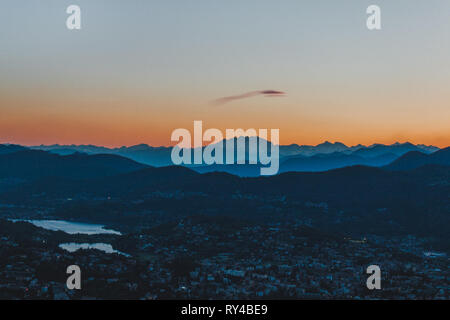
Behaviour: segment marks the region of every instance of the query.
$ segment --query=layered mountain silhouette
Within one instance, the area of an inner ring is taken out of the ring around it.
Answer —
[[[26,178],[34,182],[25,184],[21,192],[28,190],[34,192],[38,190],[45,193],[46,197],[50,197],[54,194],[74,197],[78,193],[90,193],[94,196],[103,195],[138,198],[149,192],[158,191],[174,193],[179,192],[192,192],[226,194],[241,193],[276,194],[317,201],[350,201],[361,205],[370,203],[367,200],[376,198],[382,202],[395,196],[399,198],[409,197],[408,191],[419,192],[423,194],[425,186],[435,185],[442,178],[447,179],[450,172],[450,166],[436,166],[430,165],[407,171],[393,171],[363,166],[354,166],[317,173],[290,172],[270,177],[242,178],[235,175],[217,172],[201,174],[191,169],[179,166],[141,168],[133,163],[123,162],[123,158],[108,158],[96,156],[76,155],[77,159],[59,156],[60,160],[50,161],[46,157],[46,164],[56,164],[60,161],[57,170],[47,170],[44,165],[31,167],[27,171],[28,161],[18,161],[15,169],[6,174],[2,171],[2,176]],[[42,161],[42,155],[29,154],[35,161],[38,157]],[[77,174],[60,171],[67,168],[74,170]],[[24,157],[20,152],[17,156]],[[102,166],[101,160],[106,160]],[[98,170],[94,175],[93,169]],[[446,186],[450,186],[449,180]]]
[[[65,188],[55,187],[58,181],[64,182],[69,193],[92,191],[96,194],[109,193],[113,192],[117,195],[131,194],[137,190],[148,191],[157,189],[209,192],[215,189],[219,192],[242,191],[248,192],[255,191],[289,194],[309,198],[316,194],[322,194],[329,198],[337,194],[341,194],[348,190],[352,191],[346,196],[351,196],[352,192],[360,193],[368,187],[381,189],[375,192],[385,192],[400,182],[410,182],[416,179],[420,185],[434,182],[435,177],[445,177],[450,168],[450,147],[428,155],[416,152],[410,152],[387,166],[380,168],[359,165],[321,172],[287,172],[272,177],[240,178],[236,175],[214,172],[203,174],[193,169],[180,166],[154,167],[148,166],[123,157],[109,154],[90,155],[78,153],[67,156],[62,156],[43,151],[29,150],[0,155],[0,179],[11,178],[19,178],[28,181],[27,187],[35,183],[51,195],[52,189],[61,191]],[[309,162],[322,156],[305,157]],[[332,153],[337,157],[345,157],[340,153]],[[428,180],[428,170],[432,181]]]
[[[308,157],[302,156],[289,157],[281,163],[281,172],[296,171],[304,172],[307,171],[326,171],[332,169],[340,168],[357,165],[375,166],[376,167],[385,165],[390,163],[398,157],[394,154],[389,152],[381,154],[377,156],[365,157],[357,155],[356,152],[349,154],[339,152],[335,152],[330,154],[320,154]]]
[[[428,155],[415,152],[407,153],[387,167],[352,166],[321,172],[288,172],[273,176],[247,178],[221,172],[201,173],[183,166],[151,167],[120,156],[109,154],[90,155],[79,153],[63,156],[40,150],[24,150],[0,155],[0,202],[15,205],[52,206],[59,204],[54,216],[66,218],[97,220],[104,222],[129,223],[143,219],[150,219],[152,214],[167,215],[167,217],[199,214],[214,215],[226,215],[258,220],[265,219],[274,223],[286,221],[287,217],[309,219],[325,230],[336,231],[418,234],[432,236],[449,237],[450,179],[449,148]],[[342,153],[335,153],[331,156],[343,157]]]
[[[0,145],[0,155],[5,154],[13,153],[15,152],[27,150],[28,149],[19,145],[5,144],[4,145]]]
[[[427,165],[450,165],[450,147],[437,151],[431,154],[426,154],[416,151],[412,151],[407,153],[394,161],[390,164],[385,167],[386,169],[393,170],[409,170],[421,167]]]
[[[280,156],[293,156],[298,155],[307,156],[311,156],[319,154],[329,154],[337,152],[351,151],[364,146],[348,147],[342,143],[338,142],[332,143],[327,141],[316,146],[292,144],[287,146],[282,146],[280,149]]]
[[[30,147],[33,149],[38,150],[42,150],[61,155],[69,155],[75,153],[84,153],[92,155],[99,154],[112,154],[126,157],[135,161],[152,166],[167,166],[172,165],[171,156],[172,147],[153,147],[146,144],[141,144],[129,147],[109,148],[91,145],[55,145],[43,146],[45,145]]]
[[[25,150],[0,155],[0,178],[18,178],[30,180],[47,177],[62,177],[78,179],[83,179],[114,175],[139,170],[147,167],[147,166],[126,158],[115,155],[104,155],[106,154],[90,155],[77,153],[66,156],[62,156],[43,151],[25,149]]]
[[[397,143],[390,145],[377,144],[369,146],[358,145],[350,147],[338,142],[325,142],[316,146],[300,145],[295,144],[284,146],[279,146],[279,152],[280,172],[296,171],[300,172],[323,171],[354,165],[364,165],[381,167],[387,165],[399,157],[411,151],[415,151],[427,154],[440,150],[435,146],[415,145],[408,143]],[[130,147],[109,148],[87,145],[66,145],[36,146],[30,148],[48,151],[55,154],[68,155],[78,152],[89,154],[112,154],[122,156],[147,165],[158,167],[172,165],[171,155],[172,147],[154,147],[144,144]],[[231,164],[199,165],[187,164],[187,166],[201,173],[212,172],[225,172],[241,176],[260,176],[260,165],[235,165]],[[245,137],[245,155],[248,164],[249,154],[249,138]],[[225,142],[223,148],[223,161],[225,164]],[[256,155],[259,163],[258,151],[256,149]],[[235,164],[237,159],[236,152],[234,156]],[[237,147],[237,138],[233,142]],[[191,151],[191,163],[193,163],[192,155]],[[271,150],[271,144],[269,144],[269,150]]]

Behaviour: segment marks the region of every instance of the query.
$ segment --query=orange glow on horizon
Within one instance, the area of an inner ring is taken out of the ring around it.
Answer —
[[[193,134],[193,120],[203,120],[203,132],[209,128],[216,128],[225,133],[225,129],[280,129],[280,144],[316,145],[326,141],[343,143],[349,146],[358,145],[371,145],[375,143],[390,144],[397,142],[410,142],[416,144],[434,145],[441,148],[450,146],[450,130],[445,115],[431,115],[427,118],[398,116],[389,118],[377,111],[360,111],[360,115],[353,111],[342,109],[341,113],[326,111],[320,113],[298,108],[284,98],[278,109],[286,108],[285,112],[274,112],[264,99],[252,101],[243,108],[238,103],[225,108],[213,108],[206,102],[199,103],[200,99],[191,97],[189,101],[178,98],[163,98],[158,96],[147,98],[121,94],[113,95],[103,95],[97,92],[95,96],[74,97],[69,95],[53,96],[47,91],[25,95],[6,93],[0,94],[1,115],[0,120],[0,143],[13,143],[27,146],[45,144],[75,145],[88,144],[110,147],[130,146],[144,143],[153,146],[167,146],[177,144],[170,141],[172,131],[178,128],[186,128]],[[328,109],[318,104],[318,108]]]

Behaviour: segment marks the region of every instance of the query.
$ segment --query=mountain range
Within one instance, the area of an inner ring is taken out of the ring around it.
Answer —
[[[401,156],[412,151],[429,154],[440,149],[434,146],[416,145],[409,143],[397,143],[390,145],[376,144],[369,146],[358,145],[349,147],[339,142],[332,143],[328,141],[314,146],[293,144],[279,146],[279,152],[280,172],[296,171],[301,172],[310,172],[324,171],[354,165],[363,165],[381,167],[389,164]],[[97,154],[110,154],[122,156],[144,164],[157,167],[173,165],[171,158],[172,147],[154,147],[144,144],[134,146],[115,148],[109,148],[90,145],[44,145],[29,147],[35,150],[42,150],[61,155],[68,155],[76,153]],[[186,165],[199,172],[203,173],[216,171],[229,173],[241,176],[258,176],[260,165],[222,165],[218,164],[213,166],[197,165]],[[248,136],[245,140],[246,152],[246,159],[248,159],[249,150],[248,146],[249,142]],[[225,142],[223,147],[225,152]]]
[[[19,145],[7,144],[0,144],[0,155],[5,154],[14,153],[14,152],[27,150],[27,148]]]
[[[79,179],[100,177],[135,171],[147,167],[147,166],[130,159],[116,155],[106,154],[89,155],[81,153],[75,153],[67,156],[63,156],[39,150],[18,149],[20,151],[0,154],[0,178],[15,178],[31,180],[42,178],[54,177],[73,178]]]
[[[405,154],[394,161],[385,167],[386,169],[391,170],[409,170],[418,168],[427,165],[450,165],[450,147],[445,148],[430,154],[425,154],[421,152],[416,151],[412,151]]]
[[[265,220],[276,223],[295,218],[313,222],[325,230],[334,231],[419,234],[431,236],[449,237],[450,205],[450,147],[428,154],[412,151],[403,155],[387,166],[375,167],[357,165],[320,172],[285,172],[274,176],[246,178],[221,172],[199,173],[192,169],[180,166],[152,167],[115,154],[90,155],[79,153],[63,156],[40,150],[24,150],[0,154],[0,203],[23,206],[57,208],[51,215],[58,218],[127,224],[153,220],[154,215],[171,218],[197,214],[216,215],[229,215],[247,219]],[[336,152],[329,154],[336,156]]]

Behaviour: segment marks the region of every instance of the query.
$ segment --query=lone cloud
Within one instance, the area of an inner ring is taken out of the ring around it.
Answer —
[[[280,97],[285,95],[285,92],[273,90],[263,90],[261,91],[254,91],[246,93],[239,95],[224,97],[213,101],[214,104],[219,105],[227,103],[232,101],[237,100],[243,99],[255,96],[263,95],[269,97]]]

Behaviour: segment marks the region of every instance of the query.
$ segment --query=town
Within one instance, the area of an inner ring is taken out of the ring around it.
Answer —
[[[232,221],[199,216],[161,225],[142,232],[117,235],[94,236],[96,241],[107,241],[130,256],[110,254],[97,250],[81,250],[71,253],[58,247],[56,242],[71,240],[87,241],[90,236],[73,235],[69,236],[35,227],[28,223],[16,223],[1,219],[0,238],[0,298],[19,299],[295,299],[448,299],[450,279],[447,255],[433,255],[425,251],[426,240],[411,236],[387,239],[377,236],[370,236],[360,239],[341,238],[323,233],[302,225],[248,225]],[[382,290],[368,290],[366,286],[366,267],[371,264],[378,264],[382,271]],[[66,285],[66,267],[73,264],[80,266],[83,276],[81,290],[67,290]]]

